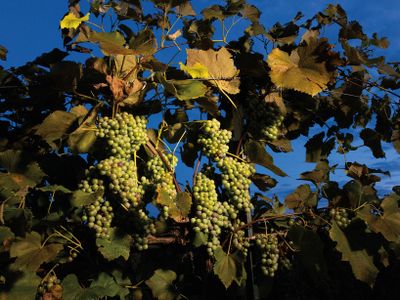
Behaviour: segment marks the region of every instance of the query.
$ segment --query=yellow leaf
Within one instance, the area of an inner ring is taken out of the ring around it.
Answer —
[[[182,70],[187,73],[193,78],[201,78],[208,79],[210,76],[207,67],[198,62],[197,62],[192,66],[187,66],[180,62],[179,64],[181,69]]]
[[[60,22],[60,25],[61,29],[68,28],[77,29],[81,23],[89,20],[90,13],[88,13],[84,16],[80,18],[77,17],[72,13],[71,12],[65,16]]]
[[[310,54],[306,55],[301,55],[306,52],[297,51],[299,48],[293,51],[289,57],[289,54],[275,47],[269,55],[267,61],[268,64],[271,69],[270,76],[273,83],[278,87],[292,89],[314,96],[327,88],[327,85],[331,79],[332,74],[327,71],[324,63],[317,63],[314,58]]]

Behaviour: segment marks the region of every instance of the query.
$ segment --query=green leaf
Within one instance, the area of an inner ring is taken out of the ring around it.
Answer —
[[[214,256],[216,260],[214,267],[214,274],[216,274],[224,285],[226,289],[231,285],[233,281],[237,279],[238,270],[237,265],[238,264],[237,259],[233,254],[229,254],[225,253],[221,247],[218,247],[214,252]]]
[[[160,300],[171,300],[176,299],[177,294],[173,291],[172,286],[173,281],[176,280],[177,276],[175,272],[171,270],[167,270],[157,269],[154,273],[154,275],[144,282],[150,287],[154,298]]]
[[[132,243],[132,237],[126,234],[122,236],[118,234],[115,228],[111,228],[110,231],[110,239],[98,238],[96,240],[96,245],[98,246],[98,250],[103,256],[105,258],[110,261],[119,258],[121,255],[126,261],[129,257],[130,253],[130,247]]]
[[[61,185],[47,185],[49,186],[40,187],[35,189],[39,190],[43,192],[52,192],[50,193],[61,192],[67,194],[72,193],[72,191],[68,189]]]
[[[82,288],[79,283],[76,275],[74,274],[69,274],[64,278],[62,282],[63,292],[63,300],[96,300],[100,297],[99,296],[96,290],[89,288]]]
[[[99,190],[93,193],[88,193],[84,192],[81,190],[77,190],[72,193],[71,197],[70,202],[73,207],[80,207],[89,205],[93,203],[97,200],[97,198],[102,196],[103,192]]]
[[[288,208],[293,209],[295,210],[300,209],[303,207],[315,207],[317,204],[317,200],[318,200],[316,192],[313,192],[308,184],[304,185],[302,185],[298,186],[294,192],[288,195],[285,199],[285,203]]]
[[[43,120],[44,121],[38,126],[36,130],[36,134],[42,137],[42,139],[46,141],[49,145],[56,147],[53,142],[57,141],[63,138],[67,133],[69,129],[76,120],[77,116],[71,113],[63,111],[55,111]]]
[[[129,40],[129,48],[133,50],[134,54],[145,55],[149,55],[154,54],[157,50],[158,47],[156,38],[152,30],[148,29],[146,29],[140,32],[139,32],[137,36],[133,37]]]
[[[97,116],[98,110],[100,109],[100,105],[97,105],[91,110],[89,114],[85,114],[84,118],[78,128],[70,134],[68,140],[68,144],[71,149],[74,153],[87,153],[95,142],[97,138],[96,135],[96,131],[95,120]]]
[[[93,281],[90,287],[91,289],[95,290],[98,296],[101,297],[113,297],[117,295],[121,292],[122,289],[125,294],[128,289],[126,288],[121,287],[114,279],[114,278],[106,273],[102,272],[95,281]]]
[[[276,175],[281,176],[286,176],[288,175],[279,168],[273,164],[273,160],[272,156],[267,153],[264,146],[259,142],[254,140],[249,140],[245,143],[244,148],[245,152],[248,157],[252,163],[255,163],[265,167],[275,173]]]
[[[35,271],[39,268],[42,263],[52,261],[63,248],[63,245],[59,244],[48,244],[42,247],[41,242],[41,237],[39,233],[32,231],[31,233],[27,233],[25,238],[18,241],[12,243],[10,250],[10,257],[18,257],[14,264],[14,267],[19,270],[24,270]]]
[[[124,47],[126,43],[124,36],[120,32],[116,31],[112,32],[99,32],[91,31],[86,39],[92,42],[99,43],[102,52],[106,55],[117,55],[119,54],[124,55],[128,55],[135,54],[135,51]],[[81,40],[84,41],[86,40]]]
[[[375,158],[383,158],[385,157],[385,153],[382,148],[381,142],[381,138],[380,134],[373,130],[368,128],[366,128],[362,130],[360,134],[360,138],[364,140],[364,145],[370,148]]]
[[[382,234],[388,241],[395,242],[400,242],[400,210],[398,204],[400,200],[400,196],[393,194],[384,198],[381,204],[383,211],[383,215],[379,216],[373,215],[370,212],[371,207],[366,206],[358,212],[358,216],[362,218],[374,232]]]
[[[0,292],[0,299],[5,300],[12,300],[16,299],[21,300],[30,300],[35,299],[36,291],[37,293],[37,288],[41,282],[41,278],[34,273],[36,272],[22,272],[13,284],[11,290],[4,292]]]
[[[208,234],[206,234],[202,232],[196,232],[192,243],[195,248],[199,247],[203,245],[206,245],[208,241]]]
[[[350,264],[354,274],[357,279],[367,283],[372,287],[379,271],[376,267],[373,262],[373,257],[368,254],[366,250],[353,250],[350,245],[345,234],[336,223],[334,220],[332,226],[329,232],[331,239],[337,243],[336,248],[342,255],[342,261],[348,261]]]
[[[202,83],[201,81],[193,80],[168,80],[168,84],[174,85],[173,86],[176,91],[175,96],[180,100],[191,100],[199,98],[204,96],[208,90],[207,86]]]
[[[296,250],[299,250],[295,254],[297,260],[299,260],[301,268],[304,268],[308,275],[309,275],[317,281],[321,280],[321,276],[326,272],[327,268],[325,263],[324,252],[324,245],[319,236],[314,232],[301,226],[295,225],[290,228],[288,232],[288,237],[293,243]]]
[[[193,78],[208,78],[210,77],[207,67],[198,62],[196,62],[193,66],[189,67],[185,65],[180,62],[179,64],[181,70],[187,73]]]
[[[188,216],[192,203],[192,199],[190,194],[186,192],[182,192],[178,193],[176,199],[171,199],[170,195],[166,190],[162,188],[158,190],[156,201],[159,205],[160,204],[169,208],[168,212],[170,217],[179,223],[186,222],[188,221]]]
[[[89,20],[90,13],[88,13],[84,16],[80,18],[75,16],[75,14],[71,12],[65,16],[64,17],[60,22],[60,25],[61,29],[77,29],[82,22],[85,22]]]
[[[258,173],[255,173],[251,178],[252,182],[262,191],[266,191],[276,186],[277,182],[275,179],[267,175]]]

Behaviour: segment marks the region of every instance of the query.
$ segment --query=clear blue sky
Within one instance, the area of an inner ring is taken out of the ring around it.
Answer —
[[[40,54],[56,47],[62,49],[62,42],[58,26],[60,18],[67,12],[67,0],[42,0],[38,1],[24,0],[13,0],[11,1],[2,1],[0,12],[0,26],[2,30],[0,36],[0,44],[4,46],[9,50],[7,62],[0,62],[3,67],[16,66],[32,60]],[[400,0],[343,0],[334,2],[323,0],[261,0],[248,2],[254,4],[262,10],[262,22],[268,27],[278,21],[284,23],[288,21],[300,10],[305,14],[306,18],[325,8],[328,3],[339,3],[347,12],[350,19],[359,20],[367,34],[377,32],[379,36],[387,36],[392,44],[384,53],[391,61],[400,61]],[[301,182],[294,180],[299,177],[299,172],[314,169],[314,164],[304,163],[305,154],[303,147],[305,140],[301,139],[294,142],[295,153],[276,155],[276,163],[289,174],[290,178],[285,179],[274,191],[283,196],[290,190],[294,189]],[[387,159],[374,160],[368,149],[363,149],[347,156],[347,160],[352,161],[356,160],[361,163],[367,163],[372,167],[377,167],[391,170],[393,176],[384,180],[376,186],[383,193],[388,192],[393,185],[400,184],[400,163],[399,156],[393,149],[392,145],[384,145],[387,152]],[[193,0],[197,13],[204,7],[216,3],[222,3],[222,1]],[[343,165],[343,158],[335,154],[330,161]],[[82,12],[88,12],[88,0],[81,0]],[[338,170],[335,179],[341,181],[345,179],[342,171]],[[84,59],[86,58],[75,54],[66,59]],[[375,165],[370,165],[370,161],[375,161]]]

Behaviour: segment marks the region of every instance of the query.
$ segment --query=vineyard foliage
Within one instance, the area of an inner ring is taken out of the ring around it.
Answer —
[[[399,295],[400,253],[400,186],[394,186],[391,194],[381,195],[374,185],[391,174],[386,170],[369,167],[374,161],[347,161],[346,154],[367,146],[376,159],[383,159],[388,145],[400,153],[399,65],[374,54],[376,49],[388,47],[388,39],[364,33],[359,22],[349,19],[341,6],[332,4],[312,17],[298,14],[289,22],[266,28],[260,21],[262,10],[242,0],[231,0],[196,11],[188,0],[95,0],[90,2],[90,11],[81,11],[79,1],[70,0],[59,24],[65,49],[53,49],[22,66],[0,70],[0,299],[237,299],[392,299],[390,295]],[[305,160],[314,166],[300,174],[298,185],[284,200],[275,195],[274,187],[285,175],[285,165],[274,165],[274,153],[292,152],[291,140],[307,139]],[[348,182],[333,181],[335,172],[345,172]],[[0,46],[0,59],[6,60],[7,48]],[[344,158],[336,162],[331,156]]]

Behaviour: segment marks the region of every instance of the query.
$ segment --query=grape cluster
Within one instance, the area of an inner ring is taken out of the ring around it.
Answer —
[[[91,166],[86,172],[87,178],[81,181],[81,183],[77,186],[84,192],[89,193],[93,193],[99,191],[104,192],[105,187],[104,186],[104,181],[100,179],[95,178],[91,178],[92,174],[95,170],[95,167]]]
[[[202,173],[197,173],[195,184],[193,187],[193,193],[196,206],[196,210],[195,217],[191,218],[191,223],[193,224],[195,232],[202,232],[208,236],[207,250],[210,255],[212,255],[214,250],[220,245],[219,237],[223,228],[231,228],[232,226],[230,219],[236,219],[237,215],[234,208],[230,206],[227,202],[219,202],[214,181],[210,179]]]
[[[173,172],[178,162],[178,160],[176,156],[171,153],[163,156],[168,161],[169,167],[166,166],[160,156],[155,156],[147,161],[147,167],[149,175],[149,179],[152,186],[156,187],[157,190],[162,190],[166,192],[169,196],[171,200],[175,199],[177,194],[174,183]],[[164,206],[162,209],[162,213],[166,218],[168,215],[168,207]]]
[[[284,120],[284,116],[280,113],[279,108],[269,103],[265,102],[265,100],[254,97],[249,99],[248,100],[248,107],[247,112],[249,116],[248,121],[249,129],[256,133],[261,131],[262,136],[272,141],[278,138],[279,134],[279,128]]]
[[[245,162],[241,162],[234,158],[228,156],[223,159],[219,161],[217,165],[220,169],[222,173],[222,182],[227,192],[230,202],[234,205],[237,210],[249,212],[252,208],[251,199],[249,189],[251,182],[252,181],[248,178],[255,173],[255,169],[252,165]]]
[[[246,232],[237,228],[245,225],[245,223],[244,222],[237,220],[234,223],[234,228],[233,232],[232,245],[243,254],[244,257],[246,257],[248,253],[248,248],[250,247],[250,243],[249,240],[246,235]]]
[[[330,215],[333,220],[335,220],[339,227],[344,228],[345,228],[349,225],[351,221],[349,218],[349,217],[348,213],[345,208],[332,208],[329,212]]]
[[[119,158],[128,158],[138,150],[139,150],[140,146],[146,143],[148,139],[146,130],[147,120],[144,116],[134,116],[128,113],[125,112],[116,114],[115,118],[104,117],[99,120],[99,127],[96,135],[101,138],[106,138],[108,144],[112,155]]]
[[[86,207],[86,213],[82,217],[82,221],[88,224],[88,227],[94,229],[96,232],[96,237],[108,238],[112,220],[114,216],[113,209],[109,201],[105,201],[102,196],[99,196],[94,203]]]
[[[55,275],[53,271],[52,274],[45,277],[40,284],[37,289],[37,293],[40,298],[41,299],[45,298],[43,297],[49,298],[44,295],[46,294],[52,294],[55,292],[62,291],[62,288],[60,284],[61,280],[57,278],[56,273]],[[52,296],[51,299],[53,299]]]
[[[256,234],[255,239],[257,247],[261,250],[261,269],[264,275],[268,276],[273,277],[278,269],[279,251],[278,244],[278,240],[275,234]]]
[[[156,233],[156,229],[153,221],[146,213],[143,209],[138,209],[140,210],[135,211],[135,215],[134,219],[136,224],[134,224],[135,230],[136,232],[132,235],[133,239],[133,244],[136,249],[140,251],[149,249],[148,248],[148,241],[147,236],[150,234],[154,234]]]
[[[202,128],[202,133],[199,135],[198,142],[202,147],[204,154],[214,160],[217,161],[225,157],[229,149],[228,144],[232,136],[231,131],[223,129],[222,131],[220,128],[220,122],[215,119],[205,121],[205,122]]]
[[[108,177],[110,181],[109,186],[110,191],[114,193],[119,195],[122,201],[123,206],[129,209],[131,206],[135,207],[139,205],[144,193],[143,187],[138,180],[137,172],[137,168],[134,161],[130,160],[126,160],[112,156],[97,164],[97,168],[100,174]]]

